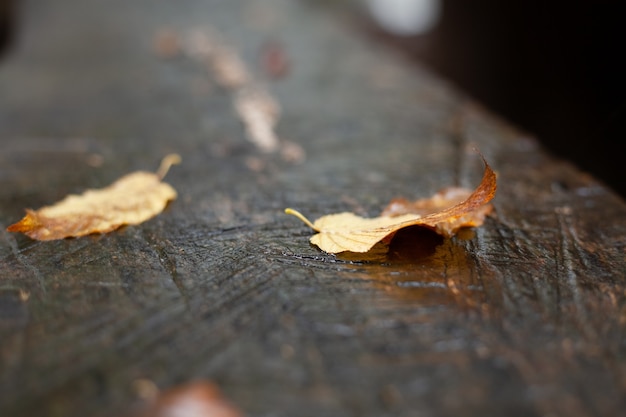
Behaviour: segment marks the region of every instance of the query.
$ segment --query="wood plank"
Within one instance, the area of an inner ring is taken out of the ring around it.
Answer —
[[[132,382],[145,377],[164,389],[197,378],[214,380],[233,402],[251,416],[359,415],[516,416],[617,416],[626,408],[626,343],[626,204],[605,187],[566,162],[551,158],[528,136],[495,117],[439,79],[364,39],[347,18],[311,2],[255,1],[76,1],[24,2],[18,44],[0,66],[0,182],[0,228],[20,219],[24,207],[38,207],[87,188],[104,186],[134,169],[154,169],[166,153],[180,152],[184,164],[173,168],[166,179],[179,191],[179,199],[150,222],[101,236],[40,243],[2,231],[0,240],[0,414],[15,416],[119,415],[138,401]],[[478,147],[500,176],[495,215],[481,228],[447,241],[413,230],[398,236],[386,258],[363,263],[323,253],[308,244],[310,230],[281,211],[294,206],[312,218],[344,209],[374,216],[393,196],[424,197],[447,185],[475,186],[482,174],[482,166],[472,147]],[[202,54],[188,52],[195,29],[239,55],[251,79],[246,88],[262,84],[282,109],[276,128],[279,147],[267,153],[250,140],[234,106],[241,88],[222,85]],[[285,77],[273,79],[259,61],[267,41],[281,44],[290,66]],[[153,44],[166,28],[184,40],[180,54],[166,60]]]

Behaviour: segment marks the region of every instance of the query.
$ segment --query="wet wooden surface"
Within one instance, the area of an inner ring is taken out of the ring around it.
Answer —
[[[214,381],[228,398],[249,416],[619,416],[626,408],[626,204],[606,188],[568,163],[550,158],[532,139],[491,115],[427,71],[414,67],[363,37],[347,16],[311,1],[75,1],[23,2],[17,43],[0,68],[0,416],[109,416],[127,412],[138,401],[137,380],[150,380],[162,390],[200,378]],[[500,176],[494,216],[481,228],[447,241],[415,229],[396,237],[387,256],[365,262],[325,254],[308,244],[310,229],[281,211],[293,206],[312,218],[339,210],[374,216],[393,197],[422,198],[447,185],[475,186],[483,169],[472,147],[478,147]],[[173,168],[166,179],[180,194],[163,214],[145,223],[100,236],[40,243],[3,231],[29,207],[37,208],[90,187],[100,187],[135,169],[155,170],[164,154],[180,152],[184,164]],[[192,30],[228,45],[248,70],[247,88],[262,85],[282,110],[276,126],[277,146],[268,150],[250,139],[234,105],[242,86],[225,85],[202,53],[190,53]]]

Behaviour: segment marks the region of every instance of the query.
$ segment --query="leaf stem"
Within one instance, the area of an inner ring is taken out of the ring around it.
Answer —
[[[161,180],[165,177],[172,165],[180,164],[182,160],[181,156],[177,154],[169,154],[163,158],[159,167],[156,174]]]
[[[319,229],[315,227],[311,221],[309,221],[306,217],[296,210],[290,208],[286,208],[284,212],[289,215],[293,215],[298,218],[311,228],[314,230],[319,232]]]

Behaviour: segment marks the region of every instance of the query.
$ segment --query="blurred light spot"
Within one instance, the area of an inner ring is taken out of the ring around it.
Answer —
[[[424,33],[430,30],[438,23],[441,12],[441,0],[366,0],[370,13],[380,26],[387,31],[396,35],[405,36],[416,35]]]

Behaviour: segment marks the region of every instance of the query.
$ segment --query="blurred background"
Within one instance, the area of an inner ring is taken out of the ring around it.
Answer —
[[[622,169],[623,159],[626,155],[626,62],[623,58],[626,52],[626,16],[617,0],[580,1],[494,0],[364,0],[368,10],[364,25],[370,35],[386,44],[403,51],[409,56],[455,84],[490,109],[537,137],[551,153],[575,162],[581,168],[591,173],[626,197],[626,179]]]
[[[626,130],[626,65],[622,57],[626,49],[626,37],[622,28],[626,17],[617,0],[576,1],[500,0],[361,0],[350,2],[320,1],[326,8],[348,5],[363,34],[388,47],[396,49],[445,78],[488,108],[538,138],[551,153],[571,161],[603,181],[622,195],[626,197],[626,182],[623,178],[621,166],[625,152]],[[8,56],[19,25],[16,0],[0,0],[0,64]]]

